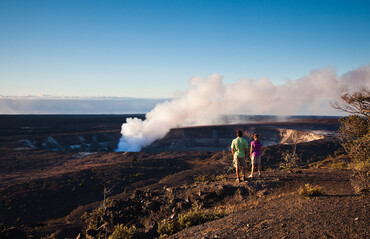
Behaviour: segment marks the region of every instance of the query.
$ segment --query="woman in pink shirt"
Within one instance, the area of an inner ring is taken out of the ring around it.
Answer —
[[[258,134],[254,134],[254,141],[251,142],[251,144],[250,155],[252,164],[251,173],[249,177],[250,178],[254,177],[253,176],[254,168],[257,163],[258,165],[258,176],[261,177],[261,158],[262,144],[258,139]]]

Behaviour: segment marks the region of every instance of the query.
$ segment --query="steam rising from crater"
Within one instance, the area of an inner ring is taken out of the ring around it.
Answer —
[[[188,89],[177,94],[172,100],[157,104],[153,110],[147,113],[145,121],[136,118],[128,118],[126,123],[122,124],[122,134],[117,151],[139,151],[156,140],[165,136],[170,129],[179,126],[204,125],[221,123],[221,116],[229,114],[264,114],[287,115],[295,114],[308,115],[336,115],[340,113],[330,107],[330,102],[336,100],[344,89],[352,91],[365,87],[370,88],[370,66],[366,66],[347,73],[341,76],[337,76],[334,70],[330,68],[312,71],[309,75],[293,81],[287,81],[282,85],[275,85],[268,79],[242,79],[232,84],[223,84],[221,75],[213,74],[204,79],[200,77],[194,77],[190,79]]]

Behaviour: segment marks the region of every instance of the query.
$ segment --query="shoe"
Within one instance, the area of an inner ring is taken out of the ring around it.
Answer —
[[[248,178],[253,178],[253,175],[251,173]]]
[[[246,181],[246,177],[244,175],[242,179],[244,181]]]
[[[237,177],[236,182],[240,182],[240,179],[238,178]]]
[[[258,176],[261,177],[262,177],[261,173],[259,173]]]

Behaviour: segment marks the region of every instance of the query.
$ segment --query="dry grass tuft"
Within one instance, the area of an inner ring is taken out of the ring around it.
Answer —
[[[305,186],[304,187],[300,187],[298,193],[301,196],[306,197],[310,197],[323,195],[322,191],[322,187],[320,187],[317,185],[314,187],[309,184],[305,184]]]

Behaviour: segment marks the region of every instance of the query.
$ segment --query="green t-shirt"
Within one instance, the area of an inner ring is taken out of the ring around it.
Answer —
[[[234,149],[234,156],[241,157],[239,158],[245,157],[245,149],[247,149],[248,145],[247,141],[244,139],[240,137],[238,137],[232,141],[231,148]]]

